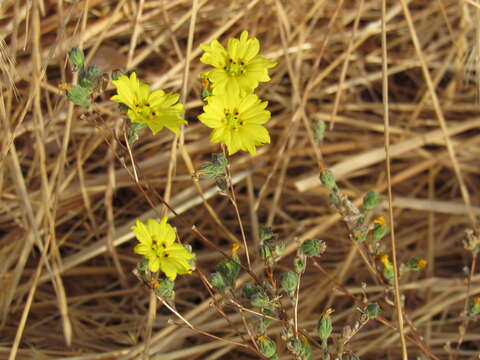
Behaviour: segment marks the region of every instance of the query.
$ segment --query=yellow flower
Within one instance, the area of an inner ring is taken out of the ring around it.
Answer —
[[[148,261],[149,270],[152,272],[162,271],[171,281],[175,280],[177,274],[190,274],[192,270],[191,260],[196,256],[185,248],[182,244],[175,242],[176,236],[175,230],[171,225],[167,223],[167,218],[165,215],[160,222],[153,219],[148,219],[146,225],[137,219],[135,226],[131,227],[140,243],[134,247],[134,252],[144,256]]]
[[[245,96],[233,96],[230,94],[220,94],[206,97],[207,104],[203,108],[204,113],[198,117],[201,122],[213,130],[210,136],[212,142],[225,144],[230,155],[242,150],[255,154],[257,146],[270,142],[270,138],[267,129],[261,125],[265,123],[270,119],[270,112],[265,109],[268,103],[266,101],[261,102],[255,94],[249,94]]]
[[[111,100],[123,104],[128,107],[127,115],[132,122],[145,124],[149,127],[154,135],[165,127],[179,136],[179,126],[187,123],[183,116],[184,112],[184,108],[183,104],[177,103],[180,94],[170,93],[166,93],[162,90],[151,91],[149,86],[138,79],[136,73],[132,72],[129,77],[125,75],[121,75],[118,79],[111,81],[117,90],[117,94],[111,97]]]
[[[377,257],[382,264],[387,268],[391,267],[391,263],[390,262],[389,257],[388,255],[384,253],[381,253],[377,255]]]
[[[426,260],[422,258],[418,260],[418,267],[421,269],[423,269],[427,264],[428,263],[427,260]]]
[[[386,225],[386,221],[384,216],[382,216],[375,218],[373,221],[373,223],[378,225],[382,227],[384,227]]]
[[[217,40],[213,40],[210,44],[201,44],[200,46],[205,52],[199,60],[206,64],[212,65],[214,68],[205,73],[208,78],[212,83],[214,94],[228,93],[234,95],[244,92],[251,92],[257,87],[259,82],[266,82],[270,80],[267,69],[274,67],[277,63],[258,55],[260,48],[260,41],[256,38],[252,38],[248,39],[248,31],[242,31],[240,39],[234,38],[229,38],[226,50]]]

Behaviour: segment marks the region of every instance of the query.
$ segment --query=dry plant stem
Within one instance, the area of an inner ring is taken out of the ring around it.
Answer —
[[[209,282],[207,278],[201,270],[197,268],[196,271],[200,279],[209,293],[210,297],[212,300],[215,309],[217,313],[221,315],[225,320],[228,325],[231,329],[234,329],[237,334],[242,340],[245,343],[247,343],[247,339],[244,336],[238,329],[238,327],[233,324],[229,317],[222,309],[215,295],[212,290],[213,286]],[[229,300],[232,301],[234,300]]]
[[[127,71],[130,69],[137,42],[137,39],[140,32],[140,26],[141,28],[140,20],[142,16],[143,8],[144,4],[144,0],[139,0],[136,17],[135,18],[133,32],[130,40],[130,44],[127,61],[125,67]]]
[[[294,312],[294,330],[295,338],[298,338],[298,310],[299,300],[300,290],[301,274],[299,274],[298,282],[297,285],[295,293]]]
[[[446,123],[443,113],[441,109],[439,100],[432,82],[431,77],[424,54],[423,53],[421,47],[406,0],[401,0],[401,3],[403,10],[409,29],[412,40],[420,62],[425,81],[432,98],[432,101],[436,115],[443,133],[447,148],[459,185],[462,196],[466,206],[469,210],[468,215],[473,228],[476,229],[476,219],[471,208],[471,202],[467,187],[466,187],[452,142],[448,133],[449,130]]]
[[[353,50],[353,46],[361,16],[363,12],[364,0],[358,0],[359,4],[357,6],[357,14],[354,23],[345,57],[343,65],[341,70],[338,88],[335,98],[332,111],[330,125],[330,130],[333,130],[336,117],[341,98],[343,85],[345,80],[352,51]]]
[[[248,270],[252,271],[250,259],[248,246],[243,224],[240,213],[238,207],[235,193],[232,180],[230,168],[230,164],[228,162],[226,169],[226,177],[229,190],[228,191],[228,197],[234,208],[238,223],[240,228],[243,244],[245,251],[247,262]],[[225,155],[226,154],[224,146],[222,144],[222,149]]]
[[[21,339],[33,301],[34,296],[38,285],[38,281],[44,264],[46,261],[50,243],[50,237],[47,237],[46,243],[42,250],[41,256],[35,272],[31,287],[26,301],[18,327],[15,338],[13,342],[8,360],[15,360],[17,357],[17,353],[21,340]]]
[[[469,275],[467,281],[467,288],[462,317],[462,324],[463,330],[460,330],[455,353],[454,359],[457,360],[460,353],[460,348],[463,342],[465,336],[467,332],[468,326],[470,319],[468,316],[468,312],[469,302],[471,292],[472,278],[474,277],[477,265],[478,256],[477,252],[472,255],[472,260]]]
[[[44,237],[51,239],[52,245],[50,249],[50,254],[52,258],[52,268],[54,276],[53,284],[58,303],[58,308],[61,318],[64,337],[66,345],[70,346],[72,339],[72,327],[68,313],[68,306],[63,282],[58,270],[61,265],[61,260],[59,251],[56,242],[55,226],[56,200],[58,197],[58,186],[56,189],[56,194],[52,196],[52,188],[55,180],[60,181],[52,176],[49,184],[48,174],[46,166],[45,137],[45,125],[41,103],[41,92],[40,85],[42,74],[40,15],[39,2],[34,2],[32,10],[32,61],[34,84],[32,89],[34,98],[33,107],[34,120],[38,127],[35,136],[40,174],[42,203],[44,208],[43,212],[44,230]],[[59,165],[56,170],[61,169]],[[57,165],[62,162],[58,161]]]
[[[195,170],[193,166],[192,161],[190,156],[186,150],[185,146],[180,141],[179,146],[180,152],[190,174],[192,178],[195,187],[199,195],[201,196],[203,205],[207,210],[213,220],[224,232],[231,241],[235,243],[240,243],[240,241],[235,234],[228,230],[228,229],[223,223],[215,211],[204,197],[204,194],[197,177],[195,174]]]
[[[104,199],[107,216],[107,246],[115,266],[121,283],[124,288],[128,288],[128,283],[115,247],[113,243],[113,239],[115,234],[115,228],[113,203],[113,194],[116,186],[115,175],[115,154],[117,150],[118,142],[113,142],[109,148],[107,156],[108,160],[108,181]],[[113,129],[114,133],[119,127],[119,123],[117,122]]]
[[[387,176],[389,209],[390,235],[392,251],[392,258],[394,274],[394,281],[395,301],[398,325],[401,343],[403,360],[408,360],[408,352],[405,338],[403,320],[403,310],[402,310],[397,259],[396,251],[397,247],[395,239],[395,234],[394,219],[392,203],[393,203],[392,196],[391,172],[390,163],[390,145],[389,112],[388,83],[388,79],[387,75],[388,71],[387,64],[388,61],[387,54],[386,21],[386,0],[382,0],[382,71],[383,75],[382,88],[382,97],[384,108],[385,137],[386,167]]]
[[[313,260],[313,265],[321,272],[330,279],[332,283],[342,291],[345,295],[349,297],[359,306],[363,306],[365,305],[362,301],[358,299],[342,284],[335,279],[335,275],[330,274],[315,260]],[[441,360],[433,354],[418,338],[413,337],[410,335],[406,335],[406,339],[416,346],[426,355],[430,358],[436,360]],[[378,316],[376,319],[378,322],[392,329],[393,330],[398,331],[398,328],[392,324],[382,316]]]
[[[222,342],[252,350],[257,353],[251,346],[234,341],[229,340],[222,338],[200,329],[196,327],[192,324],[174,308],[167,303],[162,297],[154,295],[159,301],[184,323],[187,327],[193,331],[211,338]],[[140,281],[148,287],[153,294],[153,288],[152,290],[151,285],[144,280],[136,270],[134,273]],[[258,353],[258,355],[262,355]]]
[[[239,309],[240,316],[242,320],[244,327],[246,330],[252,344],[255,348],[258,353],[260,353],[259,348],[256,342],[252,331],[249,325],[242,309]],[[230,294],[232,298],[238,301],[235,295],[234,291],[230,290]]]

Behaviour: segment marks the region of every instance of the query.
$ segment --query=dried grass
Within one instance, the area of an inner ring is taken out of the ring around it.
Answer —
[[[199,73],[205,68],[199,61],[199,43],[238,35],[244,29],[261,39],[263,55],[280,63],[272,72],[272,81],[260,87],[260,95],[270,102],[272,144],[261,148],[257,157],[239,153],[231,160],[238,203],[252,250],[256,247],[258,226],[271,225],[288,243],[287,256],[295,251],[297,241],[319,236],[329,247],[321,262],[328,275],[311,266],[303,278],[299,312],[299,328],[311,330],[325,307],[335,307],[334,325],[349,324],[357,313],[355,301],[336,289],[343,287],[360,300],[364,281],[369,299],[385,303],[384,287],[378,285],[349,239],[340,218],[328,205],[326,192],[318,182],[319,165],[326,164],[334,171],[342,189],[353,199],[360,199],[369,189],[388,194],[385,160],[382,91],[381,1],[365,0],[360,14],[358,1],[163,0],[17,1],[0,0],[0,112],[2,132],[0,182],[2,198],[0,204],[1,358],[9,358],[18,345],[17,359],[140,359],[147,346],[152,359],[251,359],[251,355],[237,347],[210,339],[167,321],[174,318],[161,306],[154,319],[149,293],[130,272],[139,258],[132,253],[133,239],[130,227],[135,219],[155,215],[122,163],[129,157],[116,145],[115,136],[121,137],[122,119],[116,105],[108,101],[109,93],[97,99],[95,110],[87,114],[68,103],[58,84],[72,80],[65,53],[73,46],[85,47],[89,60],[109,71],[121,67],[134,69],[153,86],[183,93],[189,124],[177,148],[172,146],[173,136],[165,132],[155,137],[145,134],[134,148],[141,183],[148,183],[167,199],[183,219],[173,219],[183,240],[192,244],[198,255],[198,266],[207,274],[222,257],[197,239],[189,227],[194,224],[214,243],[227,249],[229,239],[241,237],[233,208],[210,183],[194,180],[190,174],[219,149],[208,141],[208,130],[195,119],[201,110]],[[414,325],[422,340],[405,327],[410,359],[422,353],[418,344],[423,341],[431,358],[450,359],[443,346],[450,341],[455,348],[467,291],[465,268],[472,260],[462,246],[463,233],[480,214],[480,120],[478,103],[478,5],[476,1],[434,0],[389,2],[386,16],[387,26],[391,180],[398,261],[405,261],[414,255],[428,258],[427,270],[401,279],[400,289],[405,298],[405,326]],[[196,276],[185,276],[177,282],[177,307],[193,325],[232,341],[240,341],[235,330],[212,310],[207,294]],[[401,359],[398,332],[375,321],[357,335],[349,346],[364,359]],[[479,321],[470,322],[458,359],[474,359],[480,353]],[[332,124],[321,147],[312,144],[311,125],[320,118]],[[470,295],[480,294],[480,275],[473,272]],[[395,325],[392,308],[386,306],[385,316]],[[232,315],[234,327],[241,327],[241,317]],[[402,4],[409,3],[410,27]]]

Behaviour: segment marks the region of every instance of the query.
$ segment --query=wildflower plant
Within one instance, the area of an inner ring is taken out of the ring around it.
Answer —
[[[261,357],[272,360],[279,359],[278,350],[280,346],[268,333],[272,322],[279,326],[283,347],[297,360],[313,359],[312,343],[318,348],[323,359],[344,358],[359,358],[345,347],[367,322],[380,316],[380,306],[376,303],[369,303],[366,295],[357,308],[361,315],[352,327],[346,324],[340,332],[335,333],[331,314],[335,311],[329,307],[320,316],[314,334],[320,341],[312,341],[308,332],[299,326],[298,307],[303,276],[311,263],[317,266],[328,245],[321,239],[310,239],[300,242],[290,265],[278,266],[286,247],[270,227],[260,229],[257,258],[263,265],[263,275],[252,270],[246,245],[247,267],[238,253],[239,241],[233,244],[231,254],[218,262],[209,277],[201,275],[201,279],[211,295],[218,313],[227,318],[231,311],[224,311],[224,306],[237,306],[251,341],[247,347]],[[260,56],[260,40],[248,37],[248,32],[244,31],[239,38],[229,38],[226,49],[216,40],[200,46],[204,51],[200,61],[213,67],[201,74],[202,87],[200,96],[204,103],[203,113],[198,116],[200,122],[211,129],[210,141],[224,145],[229,156],[243,150],[255,156],[258,147],[271,142],[270,135],[265,125],[271,117],[267,101],[262,101],[254,92],[260,83],[270,81],[268,70],[277,63]],[[192,273],[196,256],[190,248],[177,241],[176,232],[165,215],[160,221],[150,218],[144,223],[138,219],[131,228],[138,242],[132,251],[143,256],[135,271],[168,308],[174,297],[175,280],[178,276]],[[111,81],[117,92],[109,99],[120,105],[130,121],[131,138],[136,138],[140,129],[147,126],[155,135],[165,127],[179,136],[181,126],[188,123],[184,118],[184,105],[178,102],[180,95],[152,89],[139,79],[136,72],[121,73]],[[329,202],[341,215],[348,227],[350,240],[362,251],[367,249],[380,264],[373,264],[372,269],[378,271],[375,265],[383,265],[383,273],[377,275],[389,288],[394,278],[394,269],[387,254],[379,251],[382,241],[389,231],[385,217],[373,215],[380,201],[379,193],[369,192],[365,195],[361,206],[357,206],[342,193],[331,170],[325,169],[320,173],[320,180],[329,191]],[[79,85],[69,89],[67,95],[72,102],[85,107],[89,106],[92,91],[97,87],[101,72],[93,66],[85,69],[83,52],[71,50],[70,58],[72,65],[80,72]],[[212,179],[234,205],[241,226],[241,216],[236,203],[226,151],[213,155],[211,161],[201,166],[199,172],[204,178]],[[401,272],[421,270],[427,264],[423,258],[414,257],[400,266]],[[320,145],[323,141],[327,127],[322,120],[314,128],[315,138]],[[469,314],[473,316],[480,313],[480,301],[477,296],[471,304]],[[470,236],[465,246],[478,253],[478,238]],[[252,279],[238,286],[242,271],[247,272]],[[170,310],[184,320],[172,306]],[[247,244],[245,233],[241,227],[245,245]],[[193,325],[184,322],[194,331]]]

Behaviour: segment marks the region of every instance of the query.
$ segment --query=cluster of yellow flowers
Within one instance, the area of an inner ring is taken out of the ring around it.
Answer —
[[[263,125],[270,119],[270,112],[265,110],[268,103],[259,99],[254,93],[260,82],[270,81],[268,70],[277,64],[259,55],[260,43],[256,38],[248,38],[248,31],[243,31],[239,39],[229,38],[226,50],[217,40],[200,46],[205,51],[200,61],[214,67],[200,75],[211,91],[205,99],[204,113],[199,116],[199,120],[213,130],[210,136],[212,142],[225,144],[230,155],[240,150],[255,154],[257,146],[270,142],[269,132]],[[118,92],[110,99],[121,104],[131,122],[148,126],[154,135],[165,127],[177,135],[180,133],[180,126],[188,123],[184,118],[184,105],[178,102],[180,95],[175,93],[166,93],[162,90],[151,90],[149,85],[140,81],[134,71],[120,76],[112,82]],[[133,252],[144,256],[148,263],[148,267],[151,272],[163,272],[169,280],[174,280],[178,274],[186,274],[192,271],[194,254],[180,243],[175,241],[176,235],[174,228],[167,223],[167,216],[159,222],[149,218],[145,224],[138,220],[132,228],[139,242]]]
[[[268,103],[259,99],[253,92],[260,82],[266,82],[270,80],[268,69],[273,67],[277,64],[259,55],[260,43],[256,38],[248,38],[248,31],[243,31],[239,39],[235,38],[229,38],[226,50],[217,40],[213,40],[209,45],[202,43],[201,47],[204,51],[200,61],[214,67],[201,75],[202,79],[207,79],[211,84],[212,94],[205,99],[206,104],[203,108],[204,113],[199,116],[199,120],[213,130],[210,136],[212,142],[225,144],[230,156],[241,149],[255,155],[257,146],[270,142],[269,132],[263,125],[270,119],[270,112],[265,109]]]

